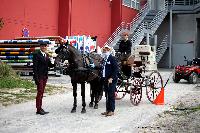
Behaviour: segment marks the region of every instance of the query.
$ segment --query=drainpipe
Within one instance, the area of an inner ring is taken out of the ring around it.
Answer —
[[[172,18],[172,6],[170,9],[170,36],[169,49],[169,68],[173,67],[172,66],[172,23],[173,25],[172,21],[173,23]]]

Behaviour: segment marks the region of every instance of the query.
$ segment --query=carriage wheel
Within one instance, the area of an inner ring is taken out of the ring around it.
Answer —
[[[127,90],[127,88],[128,84],[121,79],[118,79],[116,88],[115,93],[115,99],[118,100],[119,100],[125,97]]]
[[[148,99],[152,104],[153,102],[157,97],[159,94],[161,90],[162,87],[163,89],[163,81],[161,76],[159,72],[158,71],[155,71],[151,72],[146,81],[146,94]]]
[[[142,83],[140,79],[134,79],[132,85],[130,87],[130,99],[132,104],[136,106],[137,105],[140,103],[142,96]]]

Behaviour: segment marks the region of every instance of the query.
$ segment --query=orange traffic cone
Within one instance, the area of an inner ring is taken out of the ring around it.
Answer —
[[[164,105],[164,88],[161,88],[161,90],[159,94],[155,100],[153,102],[154,104],[159,105]]]

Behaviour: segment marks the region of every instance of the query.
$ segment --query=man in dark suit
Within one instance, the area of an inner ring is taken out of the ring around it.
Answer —
[[[103,81],[104,89],[106,96],[106,112],[100,113],[103,115],[110,116],[114,115],[115,105],[115,90],[117,83],[117,79],[118,79],[117,75],[119,70],[117,61],[116,61],[115,57],[112,56],[111,53],[112,48],[108,46],[104,46],[103,49],[103,54],[104,60],[102,68],[102,77]]]
[[[45,43],[41,43],[40,46],[40,50],[35,52],[33,55],[33,74],[34,72],[33,79],[34,79],[37,86],[37,90],[36,103],[36,107],[37,109],[36,114],[44,115],[50,113],[45,111],[42,108],[42,100],[44,91],[48,77],[48,69],[49,65],[51,67],[55,66],[53,65],[53,61],[51,64],[50,58],[49,58],[47,53],[46,52],[47,48],[47,44]]]

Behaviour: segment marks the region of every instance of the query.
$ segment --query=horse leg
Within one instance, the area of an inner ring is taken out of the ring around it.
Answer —
[[[98,109],[98,101],[99,95],[97,90],[95,90],[94,94],[95,92],[95,102],[94,109]]]
[[[81,83],[81,89],[82,103],[82,108],[83,106],[81,113],[86,113],[86,109],[85,108],[86,104],[85,99],[85,83]]]
[[[75,113],[76,112],[77,102],[77,83],[72,83],[73,89],[73,94],[74,100],[73,107],[71,111],[71,113]]]
[[[93,107],[94,97],[93,88],[92,90],[92,85],[90,83],[91,88],[90,86],[90,94],[91,100],[89,104],[89,107]]]

